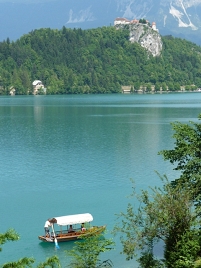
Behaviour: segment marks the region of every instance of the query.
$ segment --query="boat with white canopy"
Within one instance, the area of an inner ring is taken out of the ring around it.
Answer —
[[[93,234],[101,233],[105,230],[106,226],[91,226],[91,222],[93,221],[93,216],[89,213],[85,213],[83,214],[68,215],[66,216],[54,217],[47,220],[45,224],[45,234],[43,235],[38,236],[39,239],[46,242],[54,242],[56,237],[58,242],[68,241],[73,240],[79,239],[80,235],[87,234],[87,230],[91,234],[95,233]]]

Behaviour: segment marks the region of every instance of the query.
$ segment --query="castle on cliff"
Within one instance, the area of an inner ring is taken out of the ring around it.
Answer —
[[[140,20],[135,19],[131,20],[125,19],[127,18],[121,18],[119,17],[115,19],[114,22],[114,26],[121,24],[122,25],[129,25],[136,24],[140,23]],[[156,23],[154,22],[153,21],[151,25],[147,19],[145,24],[149,25],[153,30],[158,32],[158,29],[156,27]]]

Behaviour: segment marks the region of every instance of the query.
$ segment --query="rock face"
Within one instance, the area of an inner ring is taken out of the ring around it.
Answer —
[[[115,25],[116,29],[124,29],[128,27],[130,32],[130,36],[129,39],[132,43],[136,42],[138,43],[150,53],[155,57],[156,56],[160,56],[162,49],[163,46],[161,37],[157,30],[153,30],[148,24],[138,23],[130,24],[130,23],[127,25],[117,24]]]
[[[147,25],[140,23],[136,24],[133,24],[129,25],[130,33],[130,41],[133,42],[137,42],[154,56],[158,56],[161,54],[162,48],[162,42],[160,34]]]

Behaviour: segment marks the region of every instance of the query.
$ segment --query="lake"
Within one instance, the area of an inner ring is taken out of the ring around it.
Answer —
[[[53,244],[40,242],[37,236],[44,233],[44,222],[51,217],[90,212],[93,216],[95,225],[107,225],[107,237],[113,237],[110,233],[116,223],[116,214],[125,210],[129,201],[127,197],[131,192],[131,185],[130,178],[134,179],[137,190],[146,189],[150,186],[160,185],[160,180],[155,171],[167,175],[169,179],[174,179],[177,175],[170,164],[157,155],[160,150],[173,148],[174,141],[171,137],[173,133],[170,123],[176,121],[186,123],[190,120],[197,121],[197,117],[201,110],[201,93],[174,93],[170,94],[136,94],[90,95],[40,96],[0,96],[0,197],[1,211],[0,233],[4,232],[9,228],[14,228],[20,235],[20,240],[16,242],[9,242],[4,245],[1,254],[1,264],[8,261],[13,261],[25,256],[36,258],[36,264],[55,254],[59,256],[62,262],[62,268],[68,260],[64,251],[72,248],[74,242],[62,243],[59,250],[55,251]],[[120,255],[121,247],[119,240],[115,237],[116,249],[103,255],[103,259],[109,258],[113,261],[114,267],[137,267],[135,261],[126,261],[124,255]],[[160,247],[157,254],[162,254]]]

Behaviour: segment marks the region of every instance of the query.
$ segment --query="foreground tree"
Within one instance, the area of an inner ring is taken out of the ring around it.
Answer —
[[[6,243],[8,241],[15,241],[19,240],[19,236],[15,231],[14,229],[10,229],[8,230],[4,233],[0,233],[0,245],[2,245]],[[2,251],[2,249],[0,246],[0,251]]]
[[[174,149],[160,151],[159,154],[163,156],[164,160],[168,160],[172,164],[176,165],[175,170],[179,170],[181,173],[179,179],[175,180],[175,184],[179,181],[188,184],[189,189],[192,193],[192,197],[194,201],[199,201],[201,192],[201,122],[194,122],[190,121],[187,125],[179,122],[172,123],[172,125],[174,132],[173,138],[175,139],[175,145]],[[201,118],[201,113],[198,117],[199,121]]]
[[[22,258],[17,261],[13,262],[9,262],[2,265],[0,265],[0,267],[5,268],[19,268],[34,267],[31,265],[35,262],[34,258],[31,258],[25,257],[23,258]],[[2,245],[9,241],[15,241],[19,240],[20,237],[14,229],[10,229],[4,233],[0,233],[0,245]],[[60,268],[60,262],[57,256],[54,256],[47,258],[45,262],[41,263],[36,267],[40,268],[44,268],[46,267],[55,268]],[[0,246],[0,251],[2,251],[2,249]]]
[[[33,262],[34,264],[34,260],[33,258],[29,258],[25,257],[21,259],[20,259],[17,261],[13,262],[9,262],[5,264],[2,265],[2,268],[21,268],[32,267]]]
[[[102,234],[94,234],[94,232],[87,231],[87,235],[85,234],[81,237],[81,241],[76,241],[73,249],[69,251],[67,251],[67,255],[71,256],[72,258],[71,262],[69,266],[69,267],[74,268],[93,268],[104,267],[108,268],[113,266],[112,262],[110,260],[102,261],[99,258],[100,254],[104,252],[109,251],[113,249],[114,243],[111,239],[105,239]]]
[[[35,262],[34,258],[29,258],[25,257],[15,262],[9,262],[3,265],[2,264],[2,268],[19,268],[34,267],[31,265]],[[60,268],[60,262],[57,256],[53,256],[48,258],[47,259],[45,262],[41,263],[36,267],[38,268],[46,268],[44,267],[53,268]]]
[[[183,267],[194,267],[195,261],[199,258],[201,249],[200,242],[200,218],[195,214],[194,205],[191,199],[191,195],[185,185],[178,185],[174,187],[170,184],[165,176],[162,179],[164,184],[162,189],[160,188],[150,188],[150,191],[142,191],[140,196],[135,193],[135,187],[133,187],[133,192],[131,196],[134,200],[134,202],[128,204],[127,211],[119,214],[119,221],[117,225],[114,229],[115,233],[120,233],[121,237],[120,237],[123,248],[123,252],[122,253],[126,255],[126,259],[130,260],[138,256],[138,260],[141,266],[145,268],[156,267],[180,268]],[[164,260],[159,260],[154,256],[153,251],[154,246],[162,240],[164,244]],[[138,203],[137,207],[134,206]]]
[[[48,258],[47,258],[45,262],[40,263],[37,267],[38,268],[43,268],[48,267],[55,268],[59,268],[61,267],[59,259],[57,256],[53,256]]]

